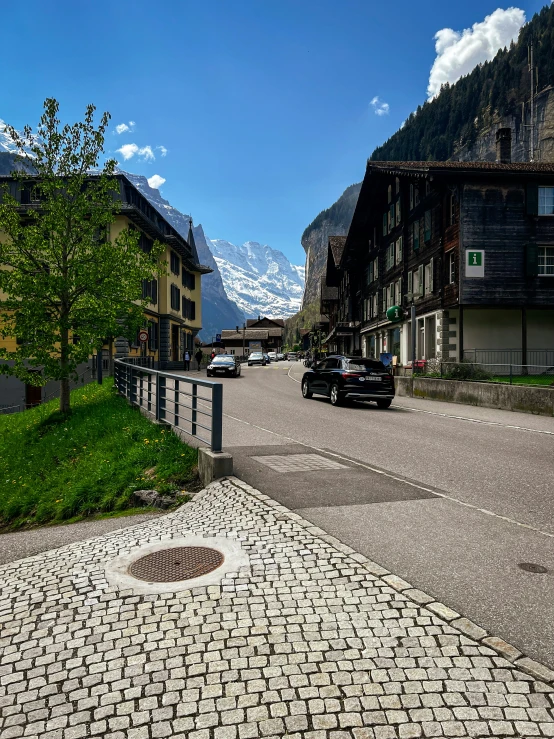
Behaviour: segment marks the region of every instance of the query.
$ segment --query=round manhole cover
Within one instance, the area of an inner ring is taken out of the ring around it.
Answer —
[[[218,550],[206,547],[197,547],[191,546],[166,549],[157,551],[142,557],[131,564],[128,571],[134,577],[143,581],[165,583],[186,580],[196,578],[211,572],[223,564],[224,560],[223,554]]]
[[[527,572],[540,574],[544,574],[548,572],[547,568],[541,565],[533,563],[519,563],[518,566],[521,569]]]

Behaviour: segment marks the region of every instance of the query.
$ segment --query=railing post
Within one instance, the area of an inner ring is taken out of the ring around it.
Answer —
[[[197,430],[197,384],[193,383],[192,389],[191,404],[192,411],[191,424],[191,432],[193,436],[196,436]],[[212,407],[212,417],[213,415],[213,405]]]
[[[159,374],[156,374],[156,384],[155,382],[156,387],[155,408],[155,420],[158,421],[160,420],[160,415],[161,405],[160,401],[161,393],[161,378]]]
[[[223,385],[218,383],[213,385],[212,390],[212,422],[211,445],[212,452],[222,452],[222,427],[223,405]]]
[[[130,396],[130,402],[132,403],[136,402],[136,393],[135,382],[134,371],[133,373],[134,368],[132,364],[131,366],[131,375]]]
[[[179,380],[174,380],[174,426],[178,428],[179,422]]]
[[[510,386],[512,383],[512,365],[510,362],[510,374],[509,372],[510,380]]]
[[[152,387],[152,383],[151,381],[152,377],[151,373],[148,373],[148,377],[147,394],[148,398],[147,403],[147,408],[150,413],[151,411],[151,401]]]
[[[159,388],[160,392],[159,407],[159,416],[158,420],[165,420],[166,400],[166,379],[164,375],[160,376]]]

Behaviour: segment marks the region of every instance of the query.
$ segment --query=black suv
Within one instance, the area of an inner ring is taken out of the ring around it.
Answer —
[[[331,405],[339,405],[347,398],[365,401],[376,401],[379,408],[389,408],[395,395],[394,377],[379,360],[356,357],[348,357],[340,355],[328,356],[318,363],[311,369],[305,372],[302,379],[302,397],[309,399],[314,393],[330,397]]]

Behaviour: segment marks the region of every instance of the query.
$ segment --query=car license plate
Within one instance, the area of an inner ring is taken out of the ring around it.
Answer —
[[[224,369],[218,369],[217,368],[216,373],[220,373],[222,374],[226,372],[226,370]]]
[[[378,376],[367,376],[365,379],[368,381],[382,381],[382,377]]]

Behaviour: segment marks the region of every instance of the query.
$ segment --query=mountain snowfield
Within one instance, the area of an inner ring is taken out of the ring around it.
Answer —
[[[210,249],[216,261],[227,295],[244,313],[247,318],[254,318],[263,315],[273,318],[286,318],[298,312],[301,307],[305,279],[304,267],[292,265],[282,252],[250,240],[240,247],[220,238],[209,242]]]

